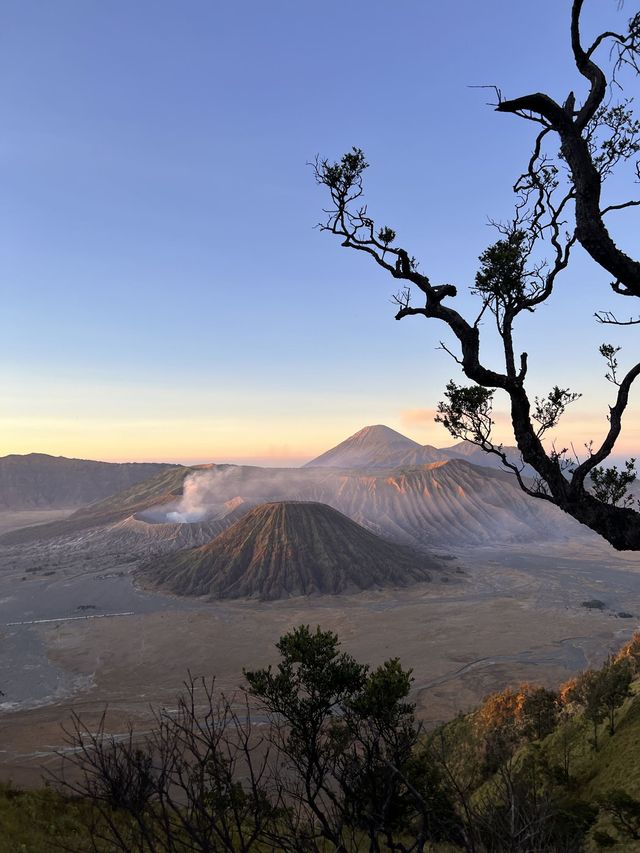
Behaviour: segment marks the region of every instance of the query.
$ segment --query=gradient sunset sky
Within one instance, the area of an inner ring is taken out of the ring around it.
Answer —
[[[325,199],[307,164],[317,153],[334,159],[356,144],[368,158],[367,199],[372,217],[391,226],[434,282],[451,281],[464,290],[473,280],[479,254],[496,237],[486,218],[508,218],[512,209],[511,185],[526,161],[536,127],[490,109],[491,93],[472,86],[496,83],[508,97],[544,89],[563,101],[569,90],[584,91],[570,61],[568,35],[569,0],[541,0],[535,4],[502,0],[460,2],[332,0],[319,4],[298,0],[54,0],[5,0],[0,31],[0,105],[1,112],[0,279],[3,292],[0,393],[0,454],[32,452],[112,460],[237,461],[298,465],[367,424],[384,423],[423,443],[451,444],[432,414],[449,378],[461,379],[457,366],[438,346],[444,329],[419,317],[394,322],[393,280],[315,228]],[[608,289],[608,277],[578,252],[549,304],[519,324],[519,348],[529,351],[532,393],[544,393],[555,383],[584,393],[567,416],[557,440],[576,444],[603,436],[611,393],[596,347],[604,341],[622,344],[621,365],[629,366],[638,351],[638,329],[603,330],[593,319],[595,309],[611,309],[626,317],[635,310]],[[611,0],[586,0],[586,33],[620,27],[632,11]],[[622,248],[639,255],[640,214],[636,211],[612,216],[609,227]],[[640,452],[639,390],[626,415],[622,454]],[[498,411],[499,435],[509,443],[508,418]],[[472,299],[464,294],[457,306],[473,318]],[[485,360],[501,366],[488,346]]]

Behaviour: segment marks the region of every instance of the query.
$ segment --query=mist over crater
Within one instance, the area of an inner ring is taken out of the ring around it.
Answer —
[[[386,469],[343,469],[320,467],[283,469],[236,466],[215,467],[191,473],[184,481],[183,494],[170,502],[144,510],[142,518],[152,524],[182,525],[221,522],[226,525],[260,504],[281,501],[319,502],[336,509],[372,532],[395,542],[425,549],[438,545],[521,542],[568,539],[584,535],[580,525],[556,508],[528,497],[509,474],[473,465],[461,459]]]
[[[184,496],[172,503],[150,508],[136,514],[137,519],[150,524],[198,524],[222,519],[246,502],[243,497],[237,496],[229,500],[220,502],[210,496],[208,500],[200,497],[196,494],[190,497]],[[185,490],[189,489],[189,481],[195,474],[185,480]]]

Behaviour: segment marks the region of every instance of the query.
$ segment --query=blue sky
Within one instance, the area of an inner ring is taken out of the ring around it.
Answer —
[[[568,54],[568,0],[544,0],[535,5],[497,0],[434,3],[417,0],[307,3],[138,0],[7,0],[0,37],[0,170],[0,279],[3,295],[0,391],[0,453],[37,451],[109,459],[302,461],[368,423],[386,423],[423,442],[450,443],[430,414],[457,368],[437,347],[443,330],[418,318],[393,322],[392,281],[315,229],[324,200],[307,164],[317,153],[335,158],[354,144],[363,148],[369,161],[367,198],[372,216],[393,227],[433,280],[471,284],[480,252],[495,238],[486,217],[507,217],[512,203],[510,187],[527,157],[534,127],[488,108],[491,93],[471,86],[496,83],[510,96],[541,88],[563,100],[570,88],[581,90]],[[602,339],[621,342],[632,358],[635,330],[604,334],[591,320],[594,309],[618,306],[603,274],[578,254],[551,303],[522,325],[522,347],[531,352],[533,389],[541,392],[557,382],[585,393],[566,425],[578,444],[606,424],[602,409],[610,396],[595,349]],[[615,0],[587,0],[587,29],[617,27],[630,11],[618,12]],[[633,251],[640,221],[635,213],[611,221],[616,240]],[[624,447],[640,444],[635,397]]]

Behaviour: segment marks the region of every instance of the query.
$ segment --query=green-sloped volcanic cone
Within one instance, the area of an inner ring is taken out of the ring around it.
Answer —
[[[231,527],[206,545],[173,553],[150,561],[138,571],[143,582],[181,595],[206,596],[213,598],[257,598],[269,600],[314,593],[333,594],[380,587],[401,586],[430,580],[429,569],[440,568],[436,561],[402,546],[392,544],[375,535],[336,510],[322,503],[299,501],[264,503],[253,509]]]

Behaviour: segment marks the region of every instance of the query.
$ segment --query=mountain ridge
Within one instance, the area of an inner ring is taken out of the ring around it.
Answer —
[[[0,458],[0,511],[85,508],[170,470],[206,470],[222,467],[218,462],[191,466],[160,462],[105,462],[33,452],[28,454],[9,454]],[[442,449],[419,443],[382,424],[365,427],[339,444],[306,463],[302,468],[381,469],[421,465],[461,457],[487,468],[502,468],[499,460],[464,442]],[[513,455],[517,454],[516,448],[506,448]]]
[[[164,522],[168,538],[178,537],[178,531],[171,532],[169,523],[179,517],[189,522],[188,506],[183,505],[195,488],[199,510],[193,521],[207,523],[214,518],[222,530],[244,512],[261,503],[291,500],[314,501],[329,505],[367,529],[387,539],[419,549],[564,540],[584,535],[587,530],[550,503],[526,496],[511,474],[501,471],[477,466],[461,458],[420,465],[390,469],[344,470],[325,468],[274,469],[238,466],[220,466],[207,470],[185,469],[169,472],[78,512],[64,520],[3,534],[0,543],[7,545],[25,544],[40,539],[79,535],[87,530],[115,524],[137,515],[127,526],[144,548],[145,521],[150,542],[158,540],[159,530],[152,531],[153,523]],[[202,506],[212,508],[214,513],[200,512]],[[183,488],[188,477],[189,489]]]
[[[21,454],[10,454],[0,458],[0,509],[17,510],[67,508],[84,506],[143,482],[164,471],[183,467],[167,463],[129,462],[125,463],[105,462],[58,456],[40,453]]]

